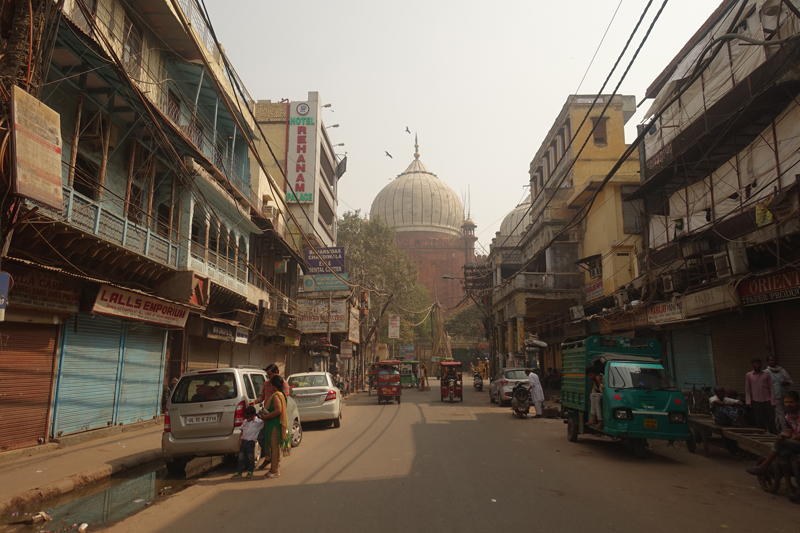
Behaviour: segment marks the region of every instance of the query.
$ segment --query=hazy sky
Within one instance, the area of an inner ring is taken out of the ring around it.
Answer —
[[[527,194],[528,166],[569,94],[574,94],[618,6],[618,12],[579,92],[597,93],[647,3],[643,0],[499,1],[491,2],[436,0],[395,2],[386,0],[296,0],[291,2],[267,0],[205,0],[217,34],[253,99],[304,100],[309,91],[318,91],[323,102],[333,104],[322,112],[325,125],[340,124],[340,128],[328,129],[333,143],[345,143],[339,153],[348,152],[348,170],[340,182],[339,212],[357,209],[368,212],[374,196],[413,161],[414,139],[404,128],[419,133],[421,161],[460,195],[471,189],[471,214],[478,227],[480,243],[487,248],[505,215]],[[647,87],[719,4],[718,0],[670,0],[619,92],[642,98]],[[605,91],[610,93],[663,0],[655,0],[626,57]],[[647,103],[627,125],[628,141],[632,140]]]

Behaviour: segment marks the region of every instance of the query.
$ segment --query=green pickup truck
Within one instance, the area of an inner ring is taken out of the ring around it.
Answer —
[[[661,345],[656,340],[610,336],[591,336],[579,341],[564,343],[562,347],[562,407],[565,414],[569,441],[576,442],[580,434],[604,435],[629,441],[638,457],[645,458],[648,440],[688,441],[688,409],[680,390],[674,383],[661,363]],[[601,377],[605,389],[594,401],[599,401],[602,422],[590,425],[592,384],[586,375],[589,368]]]

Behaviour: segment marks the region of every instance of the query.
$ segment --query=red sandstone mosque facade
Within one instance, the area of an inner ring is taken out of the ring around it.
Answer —
[[[435,175],[429,171],[419,158],[419,145],[415,144],[414,159],[406,170],[380,191],[372,203],[370,214],[371,219],[381,218],[395,229],[398,246],[409,255],[417,266],[419,283],[427,288],[433,300],[436,296],[443,308],[454,307],[463,299],[462,287],[456,281],[444,282],[443,276],[463,277],[463,268],[466,263],[475,262],[475,224],[470,218],[465,219],[463,206],[455,192]]]

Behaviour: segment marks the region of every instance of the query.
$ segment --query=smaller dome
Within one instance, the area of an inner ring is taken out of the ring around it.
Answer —
[[[530,216],[529,210],[531,202],[531,197],[529,194],[526,199],[515,207],[512,211],[508,213],[501,224],[500,231],[500,235],[505,236],[521,236],[524,232],[528,224],[521,220]]]
[[[468,225],[473,226],[475,225],[474,221],[470,218],[467,218],[467,219],[464,224],[464,225]]]

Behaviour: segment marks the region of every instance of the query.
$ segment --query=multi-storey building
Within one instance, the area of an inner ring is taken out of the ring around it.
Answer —
[[[531,163],[529,171],[531,196],[509,213],[492,243],[489,259],[491,265],[493,289],[492,306],[501,365],[537,364],[546,367],[560,367],[560,343],[565,339],[583,334],[586,327],[584,323],[571,324],[570,309],[601,303],[636,276],[634,260],[639,242],[637,216],[630,206],[623,207],[622,198],[633,191],[638,183],[638,160],[635,153],[601,189],[601,183],[626,149],[623,127],[635,110],[634,98],[628,96],[591,96],[571,95],[566,102]],[[530,343],[531,336],[538,336],[540,343]],[[586,203],[596,192],[596,197],[591,204]],[[539,348],[541,342],[547,343],[547,348]],[[526,346],[537,348],[526,352]]]
[[[645,275],[637,282],[644,309],[634,313],[638,332],[659,337],[666,344],[670,370],[681,387],[691,388],[693,382],[742,390],[751,357],[777,356],[792,375],[800,375],[800,361],[794,348],[800,314],[800,283],[796,265],[800,262],[797,169],[800,158],[800,107],[797,102],[800,86],[796,66],[800,56],[800,45],[794,38],[800,31],[799,2],[725,0],[648,88],[647,97],[654,99],[646,123],[653,123],[644,140],[643,185],[630,198],[644,201],[647,223],[642,263]]]
[[[286,361],[292,356],[283,346],[295,337],[286,303],[297,280],[299,252],[283,238],[277,221],[266,216],[251,177],[248,141],[256,135],[247,105],[248,98],[194,3],[186,0],[96,0],[81,2],[66,0],[60,13],[47,23],[32,46],[53,41],[52,60],[36,69],[47,74],[24,90],[14,87],[12,101],[16,121],[14,191],[20,196],[2,207],[17,220],[2,267],[13,277],[5,320],[0,326],[4,342],[0,367],[15,372],[0,379],[0,395],[17,399],[4,407],[3,420],[20,431],[2,431],[0,450],[28,445],[69,433],[158,417],[163,384],[186,369]],[[24,376],[25,387],[14,385]]]

